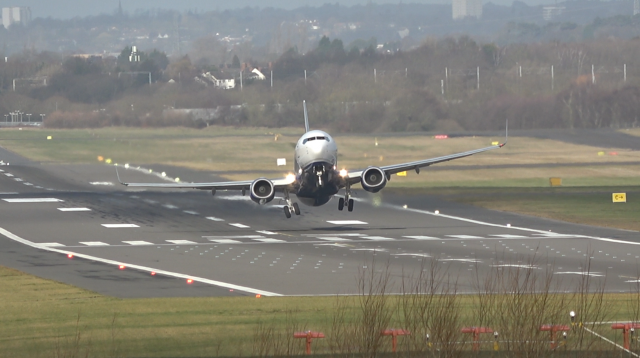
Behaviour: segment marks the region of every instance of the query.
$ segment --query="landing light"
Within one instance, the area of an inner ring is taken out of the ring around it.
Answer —
[[[439,210],[435,210],[435,212],[434,212],[436,215],[440,213]]]
[[[71,259],[75,256],[72,254],[68,254],[67,257]]]
[[[124,270],[126,268],[125,265],[119,265],[119,269],[122,270]]]
[[[187,284],[192,284],[193,282],[193,280],[191,279],[187,279]]]
[[[286,176],[286,180],[289,182],[294,182],[295,180],[295,175],[293,174],[287,174]]]
[[[339,174],[341,177],[345,177],[349,174],[348,173],[346,169],[341,169],[343,170],[340,170]]]
[[[154,276],[156,275],[156,272],[151,272],[151,275]]]

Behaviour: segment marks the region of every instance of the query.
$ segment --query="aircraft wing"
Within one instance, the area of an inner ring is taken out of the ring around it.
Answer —
[[[120,184],[130,187],[155,188],[193,189],[208,190],[248,190],[253,182],[254,181],[239,181],[219,182],[197,183],[127,183],[121,181],[116,167],[117,176]],[[273,183],[276,190],[291,189],[295,181],[293,178],[282,178],[280,179],[272,179],[271,182]]]
[[[404,163],[384,166],[380,167],[385,173],[388,179],[393,174],[406,171],[413,170],[419,171],[420,168],[429,166],[435,164],[457,159],[466,157],[487,151],[501,148],[507,144],[508,134],[508,129],[507,131],[507,136],[504,143],[483,148],[468,151],[444,156],[427,159]],[[348,178],[350,185],[360,181],[364,170],[358,170],[360,171],[348,172]]]

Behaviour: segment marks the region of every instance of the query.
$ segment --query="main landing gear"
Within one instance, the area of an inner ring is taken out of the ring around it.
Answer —
[[[346,205],[349,212],[352,212],[354,207],[354,201],[351,197],[350,187],[347,183],[347,185],[345,189],[345,197],[343,198],[339,198],[338,207],[339,210],[342,211]]]
[[[284,206],[284,211],[285,215],[288,219],[292,217],[292,213],[295,213],[295,215],[300,215],[300,209],[298,203],[292,203],[291,199],[290,199],[288,191],[284,191],[284,197],[287,204],[288,205]]]

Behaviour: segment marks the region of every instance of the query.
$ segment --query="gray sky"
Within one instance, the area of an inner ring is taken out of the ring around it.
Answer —
[[[339,3],[346,6],[366,3],[370,0],[333,0],[327,1],[307,0],[236,0],[231,2],[227,0],[122,0],[123,7],[126,12],[132,13],[137,9],[148,9],[155,8],[183,10],[220,10],[250,6],[255,7],[262,7],[269,6],[290,9],[306,5],[317,6],[327,3]],[[51,17],[64,19],[78,16],[97,15],[103,13],[112,13],[118,6],[118,0],[3,0],[1,6],[27,6],[31,7],[33,17]],[[372,2],[380,4],[385,3],[451,3],[451,0],[373,0]],[[520,0],[530,5],[536,5],[554,3],[554,0]],[[490,0],[495,4],[510,5],[514,0]],[[489,0],[483,0],[487,4]]]

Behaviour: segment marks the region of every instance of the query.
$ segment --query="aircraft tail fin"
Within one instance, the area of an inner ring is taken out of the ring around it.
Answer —
[[[307,110],[306,101],[303,101],[304,116],[305,122],[305,132],[309,132],[310,130],[309,125],[308,114]]]

